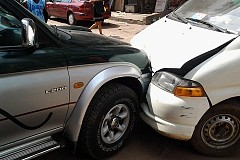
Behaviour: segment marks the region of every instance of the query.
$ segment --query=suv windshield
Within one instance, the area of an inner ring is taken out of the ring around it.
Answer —
[[[226,29],[230,31],[234,31],[239,32],[240,30],[240,0],[188,0],[188,2],[187,2],[174,12],[177,15],[182,18],[187,19],[190,21],[199,22],[207,22],[204,24],[210,24]],[[195,20],[200,20],[198,21]]]

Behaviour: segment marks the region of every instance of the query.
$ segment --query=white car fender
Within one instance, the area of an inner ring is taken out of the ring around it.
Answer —
[[[198,82],[202,85],[210,100],[213,106],[214,105],[229,98],[233,97],[240,96],[240,69],[239,71],[240,63],[240,38],[238,37],[224,49],[217,54],[211,57],[196,67],[185,76],[185,78],[194,80]]]

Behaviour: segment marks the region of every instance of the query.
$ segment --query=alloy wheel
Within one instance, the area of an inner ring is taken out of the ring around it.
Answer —
[[[101,129],[101,136],[103,141],[108,144],[111,144],[115,142],[121,138],[125,132],[128,127],[130,119],[129,111],[128,107],[124,104],[117,104],[119,105],[115,105],[106,115],[103,121]]]

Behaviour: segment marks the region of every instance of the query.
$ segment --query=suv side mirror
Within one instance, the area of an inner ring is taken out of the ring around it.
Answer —
[[[22,46],[28,48],[33,47],[37,45],[37,35],[36,28],[35,24],[33,20],[29,18],[25,18],[21,20],[22,26],[22,35],[23,39]]]

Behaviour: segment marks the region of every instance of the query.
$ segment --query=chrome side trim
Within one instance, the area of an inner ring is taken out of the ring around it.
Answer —
[[[25,159],[31,159],[44,153],[60,148],[60,143],[59,143],[54,140],[49,136],[50,137],[47,137],[37,140],[12,148],[2,152],[0,156],[0,159],[2,160],[6,160]]]

